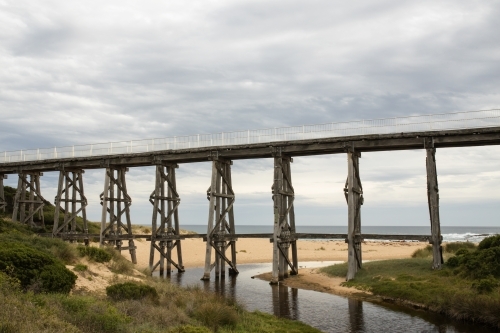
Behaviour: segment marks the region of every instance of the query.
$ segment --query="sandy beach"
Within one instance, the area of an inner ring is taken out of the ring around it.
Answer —
[[[336,241],[324,240],[320,241],[312,240],[297,240],[299,262],[316,261],[347,261],[347,243],[340,241]],[[362,250],[363,260],[378,260],[387,259],[408,258],[416,250],[425,247],[428,243],[420,242],[365,242],[362,246]],[[272,244],[266,239],[239,239],[236,244],[238,264],[253,263],[263,263],[272,261]],[[184,239],[181,244],[182,248],[183,263],[186,268],[204,266],[205,256],[206,243],[199,239]],[[136,240],[137,252],[137,265],[139,269],[148,267],[149,263],[150,247],[150,243],[142,240]],[[125,257],[129,257],[126,252],[121,252]]]
[[[341,241],[321,240],[298,240],[298,246],[299,268],[303,262],[317,261],[347,261],[347,244]],[[298,275],[286,279],[283,283],[290,287],[308,289],[342,295],[352,294],[357,292],[356,290],[339,286],[345,280],[341,278],[331,278],[321,273],[315,268],[301,268]],[[363,260],[375,260],[407,258],[416,250],[425,247],[428,243],[420,242],[364,242],[362,246]],[[267,263],[272,261],[272,244],[266,239],[238,239],[237,244],[237,264],[256,263]],[[79,276],[76,289],[96,292],[103,291],[109,283],[118,279],[128,279],[132,278],[115,275],[103,264],[87,262],[90,271],[86,273],[78,273]],[[186,239],[181,242],[183,262],[186,269],[203,266],[205,259],[206,243],[199,239]],[[144,240],[135,240],[137,254],[136,277],[131,279],[139,278],[149,266],[150,243]],[[266,280],[270,280],[270,273],[266,273],[257,277]],[[121,255],[130,260],[130,256],[127,251],[123,251]],[[158,253],[156,253],[155,261],[158,259]]]

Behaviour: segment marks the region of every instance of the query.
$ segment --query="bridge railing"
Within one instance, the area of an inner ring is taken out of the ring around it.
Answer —
[[[150,152],[156,151],[233,145],[263,143],[269,143],[277,141],[287,141],[374,134],[383,134],[475,128],[482,128],[500,126],[500,109],[487,110],[402,117],[309,125],[218,133],[212,134],[203,134],[163,138],[115,142],[48,148],[0,152],[0,163],[83,157]]]

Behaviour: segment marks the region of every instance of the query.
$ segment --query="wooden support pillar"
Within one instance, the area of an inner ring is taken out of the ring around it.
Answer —
[[[18,221],[23,224],[27,224],[33,227],[38,227],[45,228],[43,210],[45,200],[41,195],[40,186],[40,178],[43,174],[39,172],[21,172],[19,175],[18,185],[14,201],[12,220],[14,222]],[[34,216],[36,216],[39,222],[35,222]]]
[[[207,198],[210,202],[206,244],[206,253],[204,274],[201,280],[209,280],[211,271],[214,267],[216,279],[225,277],[225,264],[229,264],[229,274],[234,275],[239,273],[237,269],[236,260],[236,245],[234,216],[233,207],[235,199],[235,195],[232,188],[231,173],[231,169],[232,161],[219,159],[216,152],[213,152],[210,157],[212,160],[212,172],[211,185],[207,191]],[[231,255],[231,260],[226,255],[226,250],[230,247]],[[215,249],[215,261],[212,263],[212,249]]]
[[[87,236],[84,239],[85,245],[89,245],[88,228],[86,213],[87,200],[84,194],[83,179],[84,170],[80,169],[64,169],[60,171],[59,177],[58,190],[54,201],[55,205],[53,232],[54,237],[76,234],[83,234]],[[82,221],[81,225],[77,225],[77,217],[79,213],[82,217]],[[60,213],[63,212],[63,218],[60,222]],[[64,208],[60,205],[64,203]]]
[[[102,213],[100,239],[100,244],[102,247],[106,243],[114,246],[117,251],[128,250],[131,256],[131,261],[135,264],[137,263],[136,252],[133,236],[130,215],[130,207],[132,203],[132,199],[128,194],[126,184],[125,175],[128,170],[126,167],[109,167],[106,169],[104,190],[100,196],[102,208]],[[122,246],[122,240],[128,240],[128,246]],[[122,220],[124,215],[125,221]],[[109,222],[107,221],[109,215]]]
[[[272,187],[274,207],[274,222],[273,245],[273,267],[271,284],[276,284],[288,277],[289,272],[288,268],[290,268],[290,274],[294,275],[298,274],[298,264],[297,247],[295,235],[296,230],[295,226],[294,203],[294,189],[292,185],[291,170],[292,157],[281,155],[281,149],[277,148],[275,152],[274,163],[274,182]],[[292,256],[290,261],[290,247]]]
[[[427,187],[427,193],[431,227],[431,240],[430,242],[433,246],[433,260],[432,269],[441,269],[442,265],[442,253],[441,244],[442,240],[440,228],[439,203],[439,190],[438,185],[436,163],[435,156],[436,150],[434,147],[433,140],[431,139],[425,141],[426,155]]]
[[[0,212],[5,213],[7,204],[5,200],[4,184],[3,180],[7,178],[7,175],[1,174],[0,175]]]
[[[361,206],[364,202],[362,184],[361,184],[359,168],[359,158],[361,157],[361,153],[356,151],[351,147],[346,147],[347,152],[348,170],[348,175],[345,186],[344,192],[348,206],[348,232],[346,241],[348,244],[348,270],[346,280],[354,279],[356,271],[362,267],[362,253],[361,244],[362,240],[361,235]]]
[[[160,276],[170,275],[172,264],[180,273],[185,271],[182,260],[181,241],[179,237],[180,233],[178,210],[180,203],[180,198],[176,189],[176,183],[175,170],[179,166],[176,164],[161,164],[156,166],[156,176],[155,189],[152,193],[149,199],[153,206],[151,246],[149,266],[151,273],[159,266],[160,272]],[[172,257],[173,250],[177,250],[177,263]],[[155,253],[159,252],[159,259],[155,263]]]

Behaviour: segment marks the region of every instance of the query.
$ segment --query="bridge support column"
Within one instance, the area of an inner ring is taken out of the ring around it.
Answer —
[[[33,227],[45,227],[44,220],[43,210],[45,199],[42,197],[40,189],[40,178],[43,174],[39,172],[21,172],[19,175],[18,185],[14,200],[14,205],[13,210],[12,221],[18,221],[23,224],[27,224]],[[41,223],[37,225],[34,221],[34,217],[37,215]]]
[[[161,164],[156,166],[156,176],[155,189],[152,193],[149,199],[153,206],[151,248],[149,266],[152,273],[158,266],[160,270],[160,276],[170,275],[172,264],[180,272],[184,272],[182,256],[179,224],[178,209],[180,202],[180,198],[176,189],[176,183],[175,170],[179,166],[176,164]],[[177,249],[177,263],[172,258],[172,250]],[[159,260],[155,263],[154,257],[156,252],[159,252]],[[158,227],[158,218],[161,220]],[[165,260],[166,262],[166,272],[165,269]]]
[[[7,204],[5,200],[4,184],[3,182],[7,177],[7,175],[1,174],[0,175],[0,211],[3,213],[5,213]]]
[[[232,188],[231,173],[231,169],[232,161],[220,159],[213,153],[211,157],[212,161],[212,172],[211,185],[207,191],[207,198],[210,202],[206,245],[206,253],[204,274],[201,280],[209,280],[211,271],[214,267],[216,279],[220,277],[225,278],[225,263],[229,265],[229,274],[234,275],[239,273],[236,265],[236,243],[233,207],[235,199],[235,194]],[[231,259],[227,258],[225,251],[230,247],[231,255]],[[215,251],[215,262],[212,264],[212,247]]]
[[[350,280],[354,278],[357,271],[362,267],[361,230],[361,206],[364,202],[362,185],[360,179],[359,164],[360,152],[356,152],[353,148],[348,148],[347,154],[348,166],[348,175],[344,191],[348,206],[348,232],[347,236],[348,250],[348,270],[346,280]]]
[[[292,158],[288,156],[283,156],[280,151],[277,151],[274,158],[274,182],[272,188],[274,205],[274,223],[273,246],[273,267],[271,284],[276,284],[288,277],[288,267],[291,269],[290,275],[294,275],[298,274],[298,264],[297,247],[295,235],[294,194],[294,189],[292,185],[291,170],[291,166]],[[291,260],[289,255],[291,246],[292,255]]]
[[[441,244],[442,240],[440,228],[439,203],[439,190],[438,185],[436,163],[435,156],[436,150],[434,147],[433,140],[426,140],[426,159],[427,181],[427,193],[431,227],[431,240],[430,242],[433,246],[433,260],[432,269],[441,269],[442,264],[443,262]]]
[[[69,170],[61,170],[59,176],[58,190],[54,201],[55,205],[53,232],[53,237],[60,236],[71,239],[71,235],[82,233],[86,236],[84,239],[85,245],[89,244],[87,219],[86,218],[86,212],[87,200],[84,194],[83,179],[84,170],[80,169],[73,169]],[[81,213],[83,222],[81,226],[77,225],[77,216]],[[63,216],[63,220],[60,225],[60,214],[62,210]],[[60,207],[64,202],[64,208]]]
[[[136,248],[134,242],[132,231],[130,215],[130,207],[132,203],[132,198],[128,195],[125,178],[125,175],[129,168],[124,167],[108,167],[106,170],[104,190],[100,196],[102,208],[102,213],[100,239],[100,246],[105,245],[105,242],[114,245],[115,249],[121,252],[123,250],[129,250],[131,257],[131,261],[135,264],[137,263],[136,254]],[[122,246],[122,241],[128,239],[128,246]],[[125,222],[121,219],[125,214]],[[107,223],[107,216],[109,216],[109,223]]]

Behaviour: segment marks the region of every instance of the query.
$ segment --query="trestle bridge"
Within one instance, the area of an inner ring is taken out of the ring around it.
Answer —
[[[151,271],[159,269],[162,276],[176,269],[180,272],[184,271],[181,246],[182,240],[191,237],[203,237],[206,242],[206,258],[203,279],[210,279],[211,270],[215,270],[216,277],[224,277],[227,264],[229,274],[237,274],[236,241],[242,237],[269,238],[273,245],[273,268],[272,283],[277,283],[291,274],[298,274],[297,239],[306,238],[344,239],[348,245],[347,259],[348,267],[347,280],[352,279],[362,264],[362,239],[400,239],[429,241],[433,248],[433,269],[439,269],[442,263],[438,181],[435,155],[437,148],[500,145],[500,110],[478,111],[384,119],[211,134],[55,148],[14,151],[0,153],[0,210],[5,209],[3,180],[10,174],[18,174],[18,185],[13,208],[13,221],[35,226],[34,217],[42,211],[45,201],[40,186],[40,178],[44,172],[59,172],[59,178],[52,235],[67,240],[99,240],[101,245],[110,244],[120,251],[128,249],[133,263],[137,262],[134,240],[141,237],[151,242],[150,263]],[[361,232],[361,207],[363,203],[363,190],[359,165],[360,153],[369,152],[420,149],[426,153],[427,191],[430,220],[430,235],[368,235]],[[347,158],[347,178],[344,189],[348,212],[348,234],[303,234],[295,232],[294,195],[291,165],[295,156],[325,155],[323,154],[345,154]],[[237,234],[234,214],[235,192],[232,186],[231,167],[235,160],[269,158],[274,159],[274,180],[272,187],[274,214],[274,232],[270,234]],[[181,235],[179,220],[180,192],[176,185],[176,170],[181,164],[209,161],[213,169],[207,196],[209,200],[207,234],[199,235]],[[151,235],[133,235],[130,214],[131,199],[126,183],[126,174],[130,167],[156,166],[155,186],[150,197],[153,207]],[[102,209],[100,234],[88,234],[86,213],[87,200],[84,193],[83,176],[86,169],[105,169],[104,189],[100,196]],[[76,222],[77,215],[83,217],[83,227],[79,227]]]

